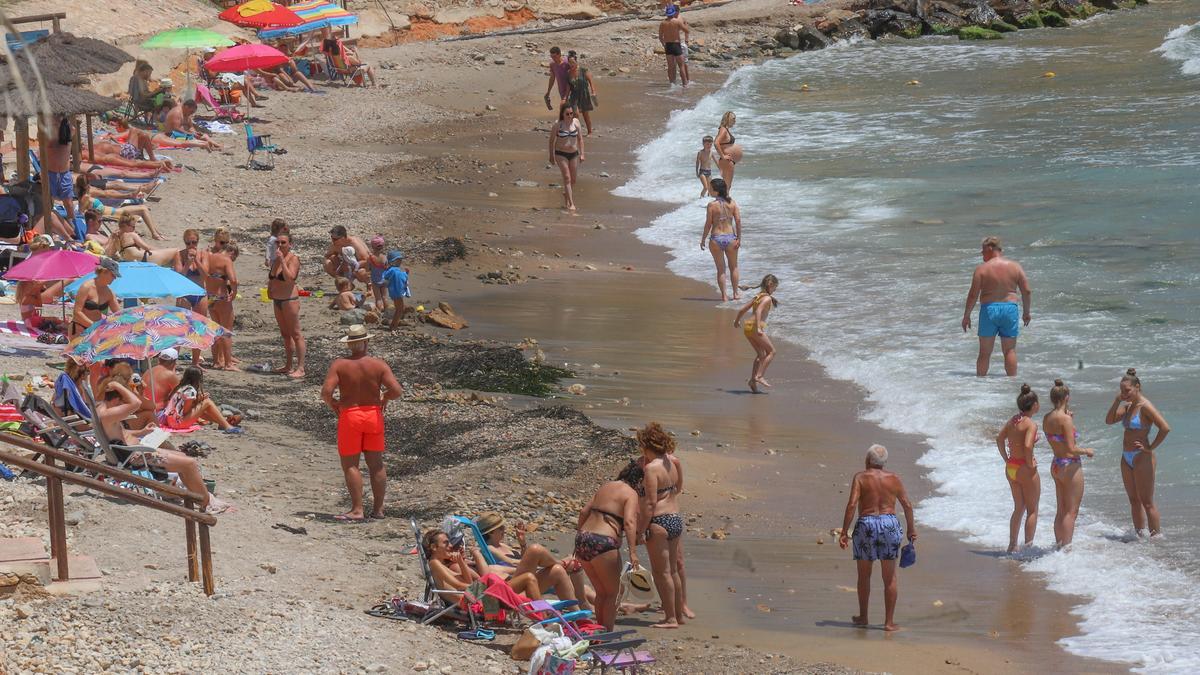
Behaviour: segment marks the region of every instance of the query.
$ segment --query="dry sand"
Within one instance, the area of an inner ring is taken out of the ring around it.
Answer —
[[[653,206],[607,195],[631,173],[631,148],[655,135],[668,112],[643,94],[663,90],[656,64],[643,57],[652,23],[635,21],[558,35],[399,46],[367,52],[386,87],[364,91],[325,87],[327,96],[275,93],[255,127],[288,149],[273,172],[244,171],[239,135],[224,136],[231,153],[174,153],[196,169],[173,176],[155,210],[176,242],[185,227],[229,226],[243,246],[237,353],[247,364],[275,358],[278,344],[269,308],[254,298],[265,279],[260,246],[271,218],[288,218],[297,236],[305,286],[331,288],[317,265],[329,225],[341,223],[364,237],[379,231],[411,254],[415,302],[451,301],[473,326],[457,336],[423,326],[376,338],[374,351],[393,354],[409,397],[389,410],[392,478],[387,520],[356,527],[326,522],[347,504],[332,444],[332,419],[316,399],[320,365],[336,351],[337,320],[316,298],[303,301],[303,321],[315,358],[305,383],[247,374],[211,373],[209,386],[218,400],[256,411],[241,439],[199,432],[219,449],[204,467],[240,509],[213,529],[219,596],[208,601],[183,579],[183,543],[177,522],[70,490],[67,509],[83,515],[70,533],[73,550],[96,557],[106,575],[102,593],[76,600],[21,600],[33,616],[18,620],[13,602],[0,605],[11,672],[128,670],[139,659],[147,672],[379,671],[428,667],[445,672],[500,672],[512,663],[488,648],[456,642],[444,629],[418,628],[366,617],[359,610],[393,594],[415,596],[420,590],[405,515],[431,523],[448,511],[494,508],[544,521],[545,536],[561,549],[571,510],[629,450],[625,440],[568,414],[540,423],[520,415],[536,401],[501,395],[501,406],[446,394],[452,379],[435,366],[452,357],[433,347],[426,368],[400,353],[473,336],[514,343],[531,336],[553,364],[568,363],[588,394],[567,401],[607,427],[620,430],[655,418],[677,431],[688,470],[689,576],[698,621],[669,637],[643,627],[664,672],[818,672],[822,661],[891,672],[1111,671],[1111,665],[1067,656],[1053,641],[1075,630],[1068,603],[990,552],[970,551],[946,533],[922,530],[920,563],[901,577],[900,635],[846,627],[854,606],[852,565],[827,532],[840,524],[845,484],[869,442],[887,443],[915,494],[928,492],[913,462],[923,449],[917,439],[894,436],[856,420],[861,393],[825,377],[799,350],[782,344],[770,397],[742,395],[748,350],[707,287],[668,274],[662,252],[639,244],[631,232],[654,215]],[[558,211],[557,172],[543,166],[548,116],[540,100],[546,82],[538,65],[549,44],[584,47],[602,100],[578,195],[579,217]],[[17,484],[0,504],[0,536],[44,535],[41,487]],[[447,237],[462,237],[470,254],[463,261],[433,264]],[[725,78],[710,70],[673,105],[685,107]],[[483,285],[476,276],[500,270],[516,284]],[[594,452],[559,475],[552,459]],[[10,373],[30,369],[28,360],[2,362]],[[272,528],[276,522],[307,529],[306,536]],[[514,186],[517,179],[538,181],[537,189]],[[443,463],[442,453],[466,449]]]

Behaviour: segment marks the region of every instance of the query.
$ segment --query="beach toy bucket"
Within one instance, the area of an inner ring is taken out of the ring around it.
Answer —
[[[240,103],[241,96],[242,94],[240,90],[230,90],[228,95],[232,104],[236,105]]]
[[[265,303],[269,301],[268,292],[268,288],[259,288],[259,298],[261,302]]]
[[[216,481],[209,479],[205,479],[204,481],[207,491],[211,494],[215,495]]]

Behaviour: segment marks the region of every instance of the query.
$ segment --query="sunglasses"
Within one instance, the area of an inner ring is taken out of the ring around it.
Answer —
[[[185,245],[190,247],[191,246],[197,246],[199,242],[197,241],[199,240],[185,240]]]
[[[280,246],[290,246],[290,242],[288,240],[284,239],[285,240],[277,240],[277,245]]]
[[[572,111],[566,111],[564,114],[564,116],[574,116],[576,112]]]

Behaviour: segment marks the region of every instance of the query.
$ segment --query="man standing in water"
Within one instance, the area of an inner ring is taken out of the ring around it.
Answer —
[[[688,71],[682,44],[690,35],[690,27],[679,16],[679,7],[673,4],[668,4],[665,11],[666,18],[659,24],[659,38],[664,48],[666,54],[668,79],[673,84],[676,78],[676,69],[678,68],[683,87],[689,83]]]
[[[851,618],[856,626],[867,626],[870,591],[870,579],[874,560],[880,560],[885,598],[885,632],[899,630],[893,619],[897,599],[896,560],[900,555],[903,536],[895,511],[895,504],[898,499],[904,509],[909,540],[914,542],[917,537],[914,523],[912,506],[901,480],[897,475],[883,469],[888,459],[888,450],[877,443],[868,449],[865,461],[865,470],[854,475],[839,542],[840,547],[845,550],[850,542],[850,525],[857,509],[858,519],[853,528],[853,557],[857,565],[857,588],[860,614]]]
[[[1016,345],[1019,329],[1017,298],[1019,293],[1023,310],[1022,321],[1027,327],[1031,319],[1031,290],[1024,270],[1018,263],[1003,257],[1001,241],[998,237],[990,236],[983,239],[981,252],[984,262],[975,268],[961,324],[965,333],[971,326],[970,313],[978,300],[980,307],[978,332],[979,348],[976,366],[977,377],[987,376],[996,336],[1000,335],[1006,374],[1011,377],[1017,375],[1017,360]]]
[[[359,463],[360,453],[364,458],[369,469],[373,500],[372,518],[383,518],[386,475],[382,455],[385,448],[383,408],[387,401],[399,398],[403,390],[388,365],[381,360],[367,355],[368,340],[372,337],[364,325],[352,325],[340,341],[349,345],[350,357],[335,360],[331,365],[321,391],[322,398],[338,416],[338,451],[352,505],[350,511],[334,517],[340,522],[365,522],[363,502],[363,483]],[[339,396],[334,398],[335,389]]]

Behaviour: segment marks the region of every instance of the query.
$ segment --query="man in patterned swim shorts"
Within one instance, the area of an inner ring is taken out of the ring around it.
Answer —
[[[909,541],[914,541],[917,537],[914,523],[912,506],[901,480],[897,475],[884,469],[888,458],[888,450],[880,445],[872,445],[867,451],[864,470],[854,475],[839,542],[840,547],[845,550],[852,540],[848,532],[857,509],[858,520],[853,529],[853,557],[857,564],[857,587],[860,613],[851,619],[856,626],[867,626],[870,591],[870,578],[874,561],[880,560],[885,596],[885,631],[894,631],[900,629],[894,622],[894,613],[897,597],[896,562],[900,554],[903,535],[894,509],[897,499],[904,508]]]

